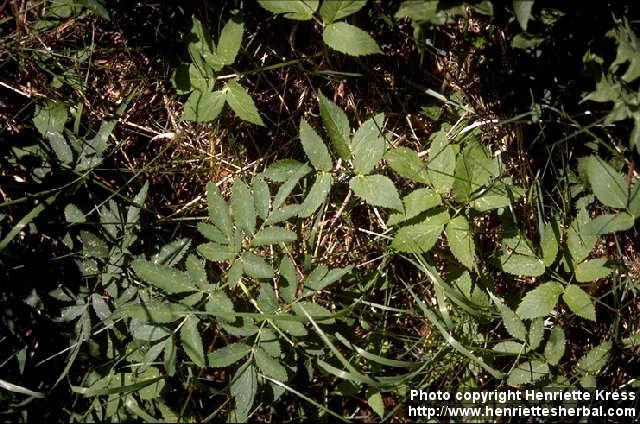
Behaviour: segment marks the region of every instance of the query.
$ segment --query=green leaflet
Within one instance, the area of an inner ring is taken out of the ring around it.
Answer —
[[[253,196],[248,186],[240,179],[235,179],[233,187],[231,201],[231,209],[236,225],[248,235],[253,235],[256,224],[256,214],[254,200]]]
[[[612,341],[605,341],[595,347],[581,357],[577,363],[577,370],[582,373],[588,373],[594,375],[598,373],[603,366],[607,363],[612,346]]]
[[[392,169],[402,177],[419,183],[426,184],[430,181],[425,167],[425,163],[419,158],[418,153],[411,149],[404,147],[398,147],[388,151],[385,155],[384,158]]]
[[[280,278],[279,283],[279,289],[280,295],[286,303],[290,303],[294,300],[298,287],[298,282],[296,274],[295,265],[289,256],[284,256],[281,261],[279,269]]]
[[[264,220],[268,217],[270,208],[270,203],[271,197],[269,187],[265,180],[260,175],[256,175],[252,180],[252,184],[254,201],[256,212],[260,218]]]
[[[533,350],[538,348],[543,338],[544,334],[544,318],[540,317],[533,320],[530,325],[528,338],[529,342],[529,347]]]
[[[429,179],[434,188],[440,193],[446,193],[450,191],[455,181],[454,174],[456,167],[456,150],[447,137],[445,129],[435,133],[431,138],[431,144],[428,153],[429,161],[427,166]]]
[[[174,303],[159,301],[149,301],[142,303],[138,303],[127,306],[124,310],[124,314],[141,322],[154,323],[168,323],[176,321],[185,315],[187,310],[184,306]]]
[[[532,15],[532,10],[534,1],[528,0],[513,0],[513,8],[518,22],[523,31],[527,31],[527,25]]]
[[[563,295],[563,299],[571,311],[577,315],[592,321],[596,321],[596,311],[590,296],[578,286],[574,284],[569,284],[565,289]]]
[[[208,277],[203,264],[201,260],[194,255],[189,255],[186,260],[186,264],[187,272],[191,280],[199,289],[203,290],[207,290],[209,286]]]
[[[213,262],[221,262],[230,260],[234,258],[238,254],[232,246],[224,245],[220,245],[216,243],[206,243],[198,246],[197,249],[198,253],[203,257]]]
[[[202,122],[211,121],[218,117],[224,106],[226,99],[224,91],[204,92],[195,89],[184,104],[184,111],[181,119],[197,122]]]
[[[446,211],[439,211],[427,217],[421,222],[417,224],[405,226],[399,229],[394,238],[391,246],[397,251],[409,253],[421,253],[428,252],[434,246],[443,230],[445,225],[449,220],[449,213]]]
[[[600,202],[613,208],[626,208],[628,199],[628,190],[624,175],[620,174],[604,161],[600,158],[595,156],[588,157],[587,170],[587,176],[593,192]]]
[[[384,114],[378,114],[363,123],[353,136],[352,145],[353,166],[356,173],[360,175],[365,175],[371,172],[383,156],[386,149],[386,142],[381,132],[384,122]]]
[[[466,146],[458,159],[457,158],[454,174],[455,180],[452,187],[456,200],[463,202],[470,200],[471,194],[488,183],[491,177],[498,173],[494,163],[488,150],[478,142],[474,142]]]
[[[372,206],[379,206],[403,211],[403,206],[396,188],[390,179],[381,175],[371,175],[367,176],[357,176],[351,179],[348,186],[353,190],[354,194]]]
[[[242,261],[244,273],[249,276],[258,279],[268,279],[273,278],[273,270],[271,266],[265,261],[263,257],[254,254],[250,252],[244,252],[242,255]]]
[[[588,214],[585,209],[581,209],[578,214],[575,220],[571,223],[567,233],[567,246],[572,260],[574,264],[579,263],[586,259],[595,245],[598,239],[597,235],[590,234],[588,230],[590,225],[590,220]]]
[[[496,344],[492,349],[495,352],[502,354],[515,355],[519,355],[527,353],[528,349],[526,348],[524,344],[512,341],[504,341]]]
[[[528,291],[515,312],[523,319],[530,319],[547,316],[555,307],[559,297],[564,291],[563,286],[559,283],[551,281],[541,284],[532,290]]]
[[[441,197],[430,188],[424,188],[415,190],[403,198],[404,209],[404,213],[395,213],[390,216],[387,225],[392,226],[398,223],[407,221],[417,216],[423,212],[438,206],[442,203]]]
[[[282,227],[274,226],[270,226],[272,227],[267,227],[257,232],[251,242],[253,246],[260,246],[276,244],[283,242],[293,241],[297,240],[297,235],[292,231]]]
[[[65,207],[64,212],[65,220],[69,223],[74,224],[78,223],[82,223],[86,221],[85,215],[74,203],[70,203]]]
[[[320,112],[324,127],[332,142],[336,152],[343,160],[347,160],[351,157],[350,150],[350,128],[348,119],[344,111],[320,92],[318,92],[318,100]]]
[[[510,372],[507,378],[507,384],[511,386],[521,386],[533,383],[547,375],[549,372],[549,368],[547,363],[539,360],[532,360],[532,361],[521,363]]]
[[[331,324],[335,323],[335,319],[332,313],[323,307],[315,303],[302,301],[303,302],[295,302],[292,306],[294,313],[302,317],[306,316],[302,310],[306,311],[308,315],[312,317],[314,321],[324,324]]]
[[[36,128],[41,135],[45,136],[49,133],[62,133],[68,118],[68,109],[63,103],[52,101],[47,101],[42,105],[38,106],[34,115],[33,122]]]
[[[304,282],[304,287],[313,291],[320,291],[332,284],[338,281],[347,274],[352,271],[353,267],[352,265],[346,267],[329,269],[324,265],[321,264],[312,271],[307,277]],[[303,298],[311,293],[304,292],[302,296]]]
[[[263,282],[259,284],[259,295],[256,300],[256,304],[259,310],[263,313],[272,313],[277,310],[278,306],[278,301],[276,297],[273,285],[270,283],[265,283]]]
[[[62,134],[50,132],[45,135],[50,144],[52,149],[56,155],[58,159],[62,164],[69,165],[73,162],[73,153]]]
[[[235,419],[232,421],[241,422],[247,422],[247,417],[253,404],[255,396],[257,392],[257,374],[254,366],[248,363],[246,363],[237,370],[231,380],[230,386],[230,393],[235,399]]]
[[[229,241],[226,235],[217,227],[213,225],[202,222],[198,222],[197,228],[200,233],[208,239],[216,244],[226,245]]]
[[[549,338],[546,343],[544,353],[545,358],[549,364],[553,365],[557,365],[560,360],[564,354],[566,341],[565,337],[565,333],[561,327],[556,327],[551,330]]]
[[[557,225],[554,223],[547,223],[543,228],[543,233],[541,237],[540,247],[542,252],[544,266],[548,266],[552,265],[556,258],[558,253],[558,242]]]
[[[368,33],[357,27],[343,22],[336,22],[326,26],[323,32],[323,39],[326,44],[333,49],[342,53],[353,56],[361,56],[382,53],[377,43]]]
[[[165,341],[164,355],[164,359],[163,363],[166,371],[169,376],[174,376],[176,369],[176,365],[177,349],[175,343],[171,337]]]
[[[206,366],[203,346],[201,337],[198,328],[199,319],[194,316],[188,316],[185,320],[180,329],[180,337],[183,348],[189,357],[198,367],[202,367]]]
[[[491,296],[499,311],[500,312],[503,324],[509,335],[523,342],[527,340],[527,331],[525,326],[520,317],[499,299],[490,293]]]
[[[197,290],[186,274],[168,266],[151,263],[145,260],[137,259],[132,263],[132,267],[136,274],[148,283],[157,287],[168,293],[179,293],[193,291]]]
[[[277,327],[284,332],[290,335],[299,337],[307,335],[307,331],[305,328],[303,323],[296,321],[284,320],[280,320],[276,322]]]
[[[366,5],[367,0],[331,0],[329,1],[323,1],[319,11],[319,13],[325,24],[330,24],[336,20],[344,18],[356,12]]]
[[[109,249],[105,241],[101,238],[88,231],[80,231],[80,238],[82,243],[83,249],[83,254],[89,257],[98,258],[109,258]]]
[[[460,215],[451,220],[447,225],[445,229],[445,233],[452,253],[459,261],[469,269],[475,269],[475,245],[468,221],[464,216]]]
[[[318,9],[319,0],[258,0],[258,3],[267,10],[275,14],[283,14],[284,18],[295,20],[308,20],[312,18],[313,14]]]
[[[275,359],[268,355],[262,348],[258,347],[254,351],[254,358],[256,365],[261,372],[266,375],[279,381],[283,382],[287,381],[287,373],[285,368]]]
[[[481,212],[483,212],[494,209],[505,208],[510,206],[526,193],[526,190],[516,186],[514,186],[510,178],[503,178],[502,180],[491,183],[489,187],[471,201],[470,205],[475,209]]]
[[[244,25],[238,17],[234,17],[226,23],[221,32],[216,50],[217,61],[220,61],[221,65],[229,65],[234,63],[240,47],[244,31]]]
[[[131,333],[134,339],[148,342],[152,342],[157,341],[166,337],[170,335],[169,331],[162,327],[151,325],[143,324],[131,328]]]
[[[380,418],[384,418],[385,408],[384,402],[380,392],[369,389],[367,392],[367,403],[372,409]]]
[[[194,17],[192,19],[192,24],[189,35],[187,39],[188,43],[188,49],[192,59],[197,67],[202,70],[206,69],[206,61],[211,58],[214,54],[215,45],[208,31],[203,26],[200,20]]]
[[[276,161],[267,167],[260,175],[265,178],[274,182],[283,183],[290,179],[300,168],[306,165],[296,160],[290,159],[283,159]]]
[[[307,164],[303,164],[297,168],[293,174],[280,187],[274,198],[273,203],[273,209],[275,214],[277,210],[281,208],[287,198],[291,193],[298,183],[301,178],[302,178],[312,170]]]
[[[579,282],[585,282],[596,281],[606,277],[613,272],[613,269],[606,266],[607,258],[599,258],[597,259],[593,259],[582,262],[575,267],[576,280]]]
[[[464,6],[455,4],[449,7],[444,4],[430,0],[409,0],[402,3],[398,11],[396,12],[395,17],[399,19],[406,17],[410,18],[418,24],[428,23],[432,25],[443,25],[455,22],[455,18],[459,16],[466,16]]]
[[[625,231],[633,227],[634,223],[634,217],[627,213],[622,212],[615,214],[607,214],[598,216],[592,219],[586,226],[585,230],[590,234],[596,235],[607,234],[621,231]]]
[[[259,346],[273,358],[280,358],[282,352],[279,340],[279,336],[272,330],[263,328],[260,332],[259,339]]]
[[[253,100],[247,92],[247,90],[235,81],[231,80],[225,83],[225,90],[226,100],[231,108],[240,119],[247,121],[260,126],[264,126],[264,123],[257,109]]]
[[[322,204],[329,194],[333,182],[333,178],[330,173],[320,173],[308,193],[305,199],[297,211],[297,217],[306,218],[315,212]]]
[[[209,217],[214,226],[216,226],[221,232],[227,236],[227,241],[231,243],[232,237],[233,226],[228,206],[224,199],[222,197],[216,185],[212,183],[207,183],[207,196]]]
[[[140,211],[144,204],[147,194],[149,186],[149,182],[145,181],[144,185],[141,187],[140,191],[136,194],[132,200],[131,205],[127,209],[126,220],[127,224],[135,224],[139,223]]]
[[[521,235],[517,235],[503,240],[505,252],[501,255],[500,260],[503,271],[516,275],[533,276],[533,277],[541,275],[545,272],[545,266],[543,261],[537,257],[529,245],[528,240]]]
[[[634,220],[640,217],[640,181],[635,181],[631,186],[629,191],[630,197],[628,208],[629,212],[634,216]]]
[[[164,245],[160,250],[160,251],[153,256],[151,262],[155,264],[170,266],[174,266],[182,259],[189,249],[191,242],[184,239],[178,239]]]
[[[304,150],[311,163],[316,170],[330,172],[333,167],[331,157],[327,148],[320,137],[310,125],[303,119],[301,119],[299,131],[300,139]]]
[[[208,354],[208,362],[210,367],[219,368],[227,367],[243,358],[251,351],[251,347],[243,343],[233,343],[220,348],[213,352]]]
[[[234,311],[234,304],[229,298],[224,291],[220,290],[216,290],[208,294],[207,301],[205,305],[205,310],[210,314],[214,316],[218,316],[221,314],[232,314]],[[226,321],[227,319],[221,316],[220,319]]]

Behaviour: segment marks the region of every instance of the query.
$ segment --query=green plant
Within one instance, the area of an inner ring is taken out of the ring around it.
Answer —
[[[304,21],[313,19],[324,28],[322,34],[324,43],[332,49],[351,56],[361,56],[381,53],[380,48],[374,39],[366,32],[356,26],[340,20],[354,14],[366,5],[367,0],[324,0],[320,6],[320,0],[294,0],[290,1],[272,0],[258,0],[259,5],[272,13],[282,15],[288,19]]]
[[[221,32],[216,45],[209,33],[200,21],[194,17],[188,39],[188,49],[193,63],[187,64],[182,64],[174,71],[172,82],[179,94],[186,94],[191,93],[184,105],[184,112],[181,119],[199,122],[210,121],[216,119],[227,103],[239,118],[257,125],[264,125],[262,120],[253,100],[244,87],[239,84],[236,77],[229,79],[218,75],[223,68],[234,63],[240,49],[244,31],[244,25],[239,16],[235,15],[226,23]],[[222,88],[216,90],[216,84],[226,78]]]

